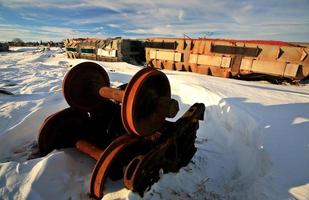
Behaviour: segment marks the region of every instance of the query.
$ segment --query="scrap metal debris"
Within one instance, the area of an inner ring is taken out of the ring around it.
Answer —
[[[111,88],[108,75],[100,65],[90,62],[85,62],[73,67],[66,75],[63,82],[63,94],[70,107],[49,116],[44,122],[39,132],[38,139],[38,144],[41,155],[45,155],[56,149],[74,147],[97,161],[92,172],[90,183],[90,194],[96,198],[102,198],[105,180],[108,176],[113,180],[123,179],[123,183],[126,188],[138,193],[142,196],[147,188],[150,188],[152,184],[159,180],[159,173],[162,168],[164,173],[176,172],[182,167],[188,164],[196,151],[195,143],[196,133],[199,127],[199,120],[203,120],[205,106],[201,103],[196,103],[175,122],[170,122],[165,119],[175,117],[179,110],[178,102],[171,98],[170,84],[167,77],[164,73],[153,68],[143,68],[134,75],[129,83],[117,88]]]

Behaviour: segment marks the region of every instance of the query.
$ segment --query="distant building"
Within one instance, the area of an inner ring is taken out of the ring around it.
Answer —
[[[0,43],[0,52],[7,51],[9,51],[9,45],[6,43]]]

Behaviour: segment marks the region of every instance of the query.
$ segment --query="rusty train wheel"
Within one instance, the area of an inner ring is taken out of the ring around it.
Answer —
[[[118,138],[111,143],[104,151],[101,155],[96,164],[91,176],[90,185],[90,194],[95,196],[97,198],[103,198],[103,191],[105,180],[108,174],[110,174],[112,170],[119,170],[113,173],[123,173],[122,168],[134,157],[141,152],[147,151],[150,146],[146,141],[140,138],[129,135],[123,135]]]
[[[128,132],[135,134],[139,136],[147,136],[152,134],[161,127],[165,119],[166,115],[165,116],[166,110],[157,108],[158,102],[161,97],[171,98],[170,85],[167,76],[163,72],[150,68],[145,68],[136,73],[127,86],[123,99],[122,104],[122,120],[125,127]]]
[[[96,109],[104,105],[104,98],[100,97],[99,93],[99,89],[104,86],[109,87],[110,83],[109,78],[105,70],[99,65],[95,63],[89,62],[85,62],[77,65],[70,70],[66,75],[63,81],[62,88],[63,86],[63,93],[65,98],[67,102],[70,106],[79,110],[87,111],[91,111]]]
[[[87,122],[88,124],[89,117],[87,113],[76,111],[71,108],[67,108],[52,115],[46,118],[40,129],[38,137],[38,146],[40,151],[43,156],[51,152],[52,150],[67,147],[73,147],[77,138],[84,132]]]

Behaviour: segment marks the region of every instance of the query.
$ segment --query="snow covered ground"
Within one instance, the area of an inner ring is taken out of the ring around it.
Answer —
[[[171,83],[173,97],[180,102],[180,111],[176,119],[191,105],[197,101],[206,104],[205,120],[201,121],[196,142],[197,152],[189,165],[183,168],[177,173],[166,174],[144,195],[144,199],[289,199],[293,199],[292,194],[300,199],[308,197],[309,169],[309,85],[296,86],[286,85],[274,85],[263,82],[251,82],[213,77],[183,72],[165,71]],[[68,60],[60,48],[45,49],[31,48],[13,48],[15,52],[5,53],[0,53],[0,89],[15,94],[11,95],[0,93],[0,199],[90,199],[87,195],[90,175],[95,162],[90,158],[73,149],[56,150],[44,157],[28,160],[37,150],[36,140],[39,127],[47,116],[68,106],[61,93],[61,82],[66,72],[74,65],[85,60]],[[114,86],[127,82],[141,67],[123,63],[114,63],[98,62],[107,70]],[[103,199],[125,198],[130,199],[141,199],[138,195],[123,188],[120,181],[116,182],[108,181],[105,188],[105,195]]]

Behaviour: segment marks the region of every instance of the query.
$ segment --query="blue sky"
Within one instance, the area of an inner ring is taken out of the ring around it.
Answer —
[[[60,41],[65,38],[78,37],[95,37],[102,38],[118,36],[129,38],[143,38],[160,36],[181,37],[185,34],[193,38],[198,37],[247,39],[265,39],[309,42],[309,0],[194,0],[128,0],[124,1],[112,0],[69,0],[65,1],[57,0],[30,0],[26,1],[16,0],[0,0],[0,41],[9,41],[15,38],[20,38],[25,41],[50,41]]]

